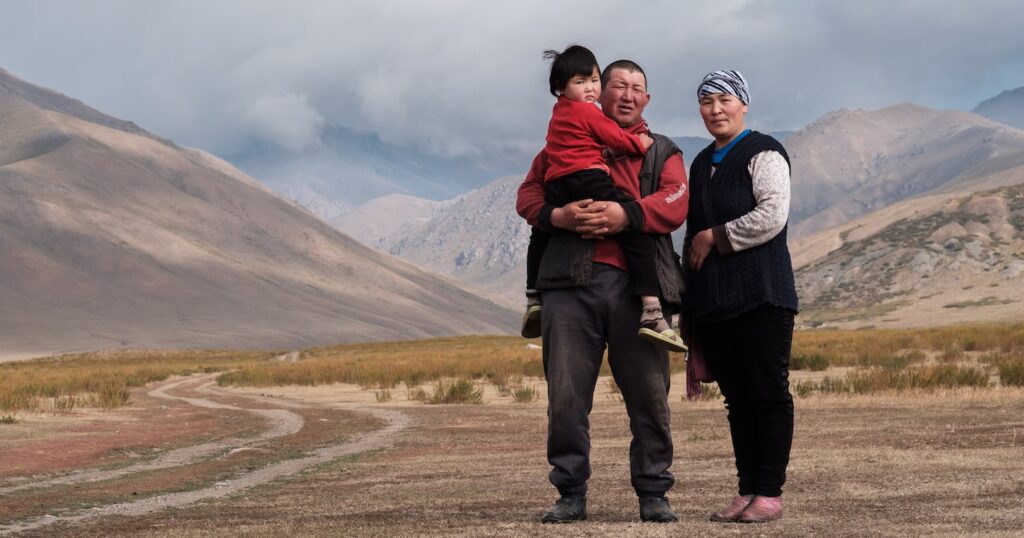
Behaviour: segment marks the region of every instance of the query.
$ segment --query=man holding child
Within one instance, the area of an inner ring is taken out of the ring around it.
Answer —
[[[621,60],[608,65],[601,74],[601,90],[597,100],[604,114],[630,135],[649,135],[655,140],[645,155],[608,153],[604,163],[616,189],[627,196],[619,201],[581,200],[558,206],[546,202],[544,177],[549,165],[544,150],[536,157],[518,193],[517,211],[524,219],[550,236],[535,282],[542,299],[541,333],[549,403],[548,460],[552,467],[549,478],[561,496],[541,520],[550,523],[586,520],[587,481],[590,477],[589,415],[605,346],[613,378],[621,390],[631,427],[630,463],[631,483],[638,496],[643,521],[669,522],[677,520],[665,495],[675,482],[669,469],[673,456],[668,399],[670,379],[668,350],[640,337],[642,304],[631,284],[626,256],[617,241],[604,238],[626,231],[652,235],[656,241],[657,278],[666,318],[678,307],[682,280],[669,235],[686,220],[688,204],[687,179],[681,153],[668,138],[650,133],[642,115],[650,100],[644,71],[632,61]]]

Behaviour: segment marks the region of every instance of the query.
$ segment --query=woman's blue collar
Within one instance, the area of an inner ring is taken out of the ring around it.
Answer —
[[[728,144],[719,149],[714,149],[712,157],[712,164],[716,165],[720,164],[730,150],[741,140],[750,133],[750,129],[745,129]]]

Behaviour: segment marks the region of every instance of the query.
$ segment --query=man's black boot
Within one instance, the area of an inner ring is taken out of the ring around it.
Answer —
[[[551,510],[545,513],[541,519],[541,523],[567,523],[586,520],[586,497],[582,495],[562,495],[555,503]]]
[[[663,496],[645,496],[639,498],[639,503],[641,520],[647,522],[667,523],[678,521],[678,516],[671,510],[668,499]]]

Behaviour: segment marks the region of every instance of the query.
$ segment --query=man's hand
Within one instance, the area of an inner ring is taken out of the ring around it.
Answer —
[[[567,204],[552,211],[550,216],[551,226],[572,231],[577,231],[578,219],[578,215],[594,202],[592,199],[586,199]]]
[[[577,224],[575,231],[583,235],[584,239],[603,239],[607,236],[621,232],[629,225],[629,218],[619,203],[612,201],[598,201],[590,204],[581,210],[576,216]]]
[[[559,208],[554,209],[551,214],[551,225],[558,228],[574,231],[581,234],[586,239],[602,239],[606,236],[620,232],[628,226],[628,217],[619,203],[608,201],[595,201],[588,199],[571,203]]]
[[[691,241],[687,262],[690,268],[695,271],[700,271],[706,259],[714,245],[714,241],[713,234],[711,229],[706,229],[696,234]]]

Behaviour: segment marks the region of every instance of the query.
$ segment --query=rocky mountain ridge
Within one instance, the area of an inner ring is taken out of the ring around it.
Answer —
[[[906,103],[874,111],[844,110],[829,113],[793,135],[785,144],[793,165],[793,195],[791,211],[792,237],[799,237],[842,224],[869,212],[899,201],[939,189],[957,190],[961,186],[1024,165],[1024,132],[966,112],[934,110]]]
[[[802,321],[811,326],[824,323],[855,324],[869,321],[888,326],[905,326],[971,322],[1019,320],[1024,302],[1024,286],[1020,278],[1024,273],[1024,176],[1022,172],[1020,184],[960,195],[938,195],[871,214],[872,219],[884,221],[881,225],[862,218],[825,233],[838,236],[839,246],[824,254],[801,260],[814,240],[794,247],[794,256],[798,259],[797,282],[803,310]]]
[[[1024,87],[1002,92],[998,95],[984,101],[972,110],[974,113],[1018,129],[1024,129]]]

